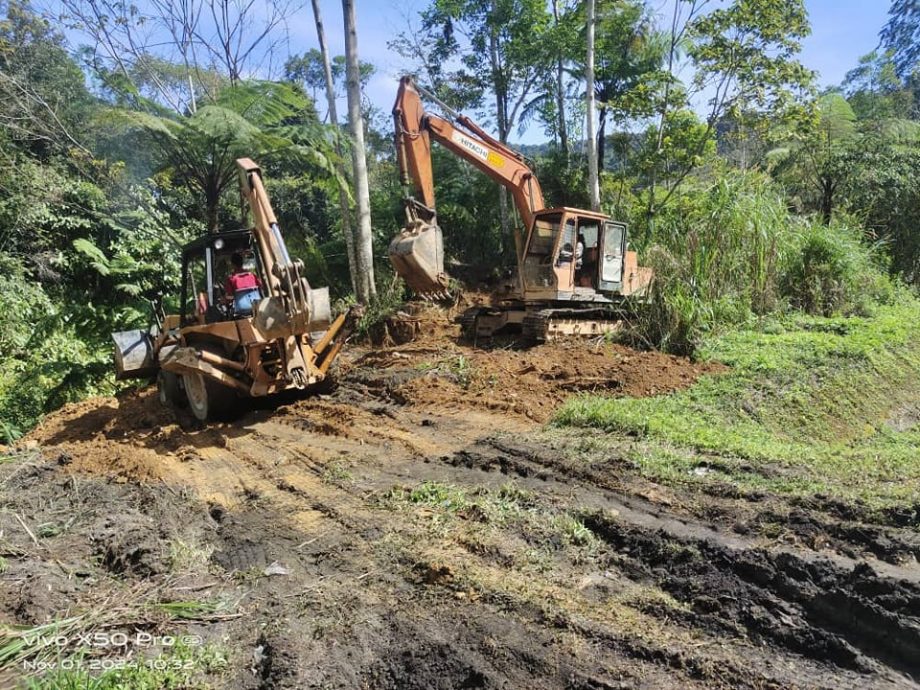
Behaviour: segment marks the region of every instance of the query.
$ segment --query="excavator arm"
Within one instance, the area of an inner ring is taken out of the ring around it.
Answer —
[[[393,111],[397,157],[405,194],[406,226],[390,245],[390,257],[397,272],[414,291],[423,294],[438,294],[447,290],[448,278],[444,270],[442,231],[437,223],[431,155],[431,140],[435,141],[509,190],[526,228],[530,227],[537,212],[545,208],[543,194],[538,180],[519,154],[489,135],[467,117],[456,113],[441,104],[453,121],[425,112],[418,88],[408,76],[401,79]]]

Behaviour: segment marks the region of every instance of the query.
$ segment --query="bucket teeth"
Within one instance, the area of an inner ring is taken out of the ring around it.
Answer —
[[[454,300],[454,295],[445,289],[441,289],[433,291],[420,291],[413,288],[416,297],[422,301],[433,302],[446,302]]]

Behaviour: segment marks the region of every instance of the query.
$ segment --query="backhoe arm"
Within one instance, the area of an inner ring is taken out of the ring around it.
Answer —
[[[258,301],[254,315],[254,323],[264,336],[276,340],[290,380],[300,388],[316,380],[315,368],[303,350],[302,335],[329,323],[329,301],[327,289],[312,290],[302,274],[303,266],[300,261],[291,259],[264,186],[259,166],[250,159],[242,158],[236,161],[239,168],[241,197],[249,206],[253,223],[253,234],[259,247],[263,278],[268,289],[268,297]]]
[[[302,275],[302,263],[291,259],[262,181],[261,168],[249,158],[242,158],[236,161],[239,168],[241,197],[248,203],[253,223],[253,233],[259,246],[263,272],[270,297],[275,299],[282,306],[292,332],[303,332],[310,314],[310,286]]]
[[[406,228],[390,245],[390,255],[398,274],[418,293],[435,293],[446,288],[447,280],[443,265],[443,237],[436,216],[431,151],[432,139],[509,190],[526,227],[530,228],[535,212],[546,208],[539,182],[519,154],[490,136],[467,117],[443,108],[454,117],[455,122],[425,112],[418,89],[409,77],[402,77],[393,111],[397,154],[401,177],[405,190]]]

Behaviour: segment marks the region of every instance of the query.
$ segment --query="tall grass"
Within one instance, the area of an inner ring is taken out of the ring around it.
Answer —
[[[825,227],[817,220],[792,217],[781,193],[768,178],[755,172],[722,177],[704,188],[690,188],[660,218],[645,258],[657,274],[648,310],[639,319],[636,330],[640,338],[657,347],[682,354],[691,354],[704,334],[721,326],[744,324],[791,307],[822,315],[864,311],[870,302],[889,299],[894,288],[880,267],[875,250],[844,222]]]

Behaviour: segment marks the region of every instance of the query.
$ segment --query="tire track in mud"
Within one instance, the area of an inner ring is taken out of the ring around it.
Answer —
[[[860,551],[880,557],[871,566],[881,575],[920,584],[920,569],[914,557],[917,550],[915,533],[902,535],[856,523],[831,522],[799,515],[798,521],[807,524],[813,532],[826,528],[837,540],[827,540],[827,548],[797,549],[746,534],[749,530],[739,530],[734,519],[727,521],[732,529],[724,529],[711,519],[701,519],[691,510],[677,510],[668,504],[655,503],[636,494],[620,473],[617,477],[606,476],[594,469],[563,460],[559,453],[526,443],[516,443],[504,437],[491,436],[459,453],[443,459],[449,464],[490,471],[497,470],[506,475],[524,478],[533,477],[543,481],[579,483],[582,493],[581,502],[586,508],[595,507],[616,510],[625,520],[638,525],[662,530],[678,538],[706,538],[735,549],[769,545],[772,550],[798,554],[806,560],[817,558],[829,560],[844,568],[855,568],[866,562]],[[775,521],[795,527],[797,520],[795,512],[790,516],[763,509],[757,512],[757,520]]]
[[[284,438],[286,432],[273,426],[260,427],[257,438],[235,439],[227,447],[238,460],[259,470],[269,485],[276,484],[280,494],[271,493],[269,505],[283,513],[295,511],[299,503],[304,502],[337,524],[340,539],[350,536],[351,559],[376,561],[380,570],[392,571],[392,563],[381,562],[369,540],[385,532],[393,532],[396,515],[367,508],[367,504],[339,487],[318,486],[317,479],[323,472],[323,464],[315,458],[316,449],[302,442],[293,444]],[[588,674],[577,670],[577,660],[570,660],[568,687],[615,687],[607,681],[618,676],[628,659],[644,664],[662,665],[670,674],[693,665],[686,662],[678,663],[662,649],[613,646],[606,639],[597,650],[598,657],[608,656],[603,672]],[[399,557],[405,567],[403,578],[413,590],[433,584],[424,574],[431,564],[410,551],[401,553]],[[498,669],[480,657],[467,679],[480,679],[483,684],[469,687],[497,687],[507,668]],[[259,553],[252,540],[244,536],[241,543],[241,554],[220,559],[223,564],[239,568],[251,566],[253,556]],[[506,650],[511,656],[528,660],[528,684],[535,687],[533,673],[546,666],[546,661],[534,657],[529,644],[520,649]],[[552,639],[557,625],[533,618],[523,624],[530,632],[528,638]],[[494,620],[499,616],[490,605],[472,603],[464,613],[464,620]],[[393,475],[405,477],[408,473],[405,461],[389,468],[381,485],[392,485]],[[436,608],[451,605],[455,591],[449,588],[444,595],[426,595],[425,599],[434,599]],[[566,626],[571,633],[598,647],[596,631],[586,637],[573,626]],[[401,679],[399,687],[406,687],[404,675],[391,668],[382,675]],[[418,531],[403,523],[394,528],[405,535]],[[336,566],[339,574],[355,570],[340,561]],[[307,470],[308,476],[297,479],[290,470]],[[690,672],[685,678],[688,688],[699,673]],[[281,656],[274,661],[274,675],[280,673]],[[452,546],[442,556],[453,550],[456,556],[469,557]],[[459,656],[469,658],[472,646]],[[414,534],[414,539],[424,540],[426,535]],[[646,668],[635,677],[652,672]],[[384,562],[393,556],[389,554],[383,557]],[[264,459],[275,455],[271,462]],[[724,669],[719,677],[727,676]],[[361,568],[370,566],[365,561]]]
[[[124,424],[114,411],[105,413],[120,458],[141,447],[149,455],[168,444],[169,451],[133,481],[161,481],[208,506],[213,561],[244,583],[246,620],[233,630],[246,661],[232,688],[368,687],[686,688],[913,687],[920,671],[920,574],[916,565],[865,561],[857,556],[880,535],[893,537],[900,559],[911,540],[892,531],[849,533],[844,522],[836,539],[854,545],[853,555],[797,548],[731,529],[733,504],[724,498],[722,521],[706,521],[672,489],[664,489],[675,501],[656,501],[641,497],[647,486],[623,460],[591,465],[542,443],[533,426],[478,410],[436,411],[371,401],[310,400],[269,411],[257,411],[228,426],[179,434],[120,435]],[[412,489],[426,481],[459,487],[474,499],[495,494],[510,480],[533,495],[531,509],[548,525],[559,519],[579,519],[598,543],[588,550],[533,531],[533,526],[493,522],[472,508],[446,517],[438,506],[387,505],[390,491]],[[277,559],[289,571],[286,577],[249,577]],[[769,505],[753,510],[765,522],[787,518]],[[247,655],[259,645],[265,654],[251,673]],[[818,531],[831,524],[832,512],[828,516],[814,519]]]
[[[635,579],[649,580],[693,608],[694,615],[686,618],[688,624],[767,640],[808,658],[864,673],[878,673],[889,682],[911,688],[920,673],[920,574],[916,567],[877,563],[875,569],[858,559],[786,548],[763,549],[756,541],[720,531],[683,516],[665,514],[660,505],[579,482],[595,478],[590,472],[563,467],[528,447],[519,447],[491,437],[477,447],[443,459],[447,464],[536,480],[543,484],[564,484],[577,513],[588,527],[625,558],[624,569]]]
[[[828,564],[809,563],[787,553],[771,553],[761,550],[733,551],[712,541],[677,539],[671,534],[651,532],[600,514],[585,515],[585,524],[625,557],[636,575],[647,577],[695,611],[694,621],[715,629],[746,631],[756,638],[771,641],[804,656],[856,671],[872,672],[888,666],[914,680],[920,671],[920,631],[915,613],[920,593],[905,583],[880,579],[868,566],[847,572]],[[885,592],[883,596],[866,597],[865,590]]]
[[[518,679],[517,687],[557,687],[563,683],[568,687],[618,687],[602,679],[603,673],[586,674],[577,670],[578,660],[574,658],[560,664],[559,660],[545,659],[534,652],[533,646],[535,638],[547,646],[557,646],[553,633],[538,625],[524,623],[527,634],[521,635],[520,622],[515,623],[483,604],[470,604],[460,611],[445,614],[447,620],[462,619],[463,624],[446,626],[444,621],[429,620],[432,627],[449,628],[438,632],[453,638],[449,645],[446,640],[432,642],[432,632],[398,613],[385,622],[391,636],[391,648],[367,668],[366,674],[376,687],[504,687],[509,679]],[[324,469],[303,448],[307,446],[285,443],[284,450],[298,458],[294,464],[314,475],[299,482],[301,486],[284,484],[291,478],[284,464],[265,465],[250,456],[245,462],[260,465],[269,482],[278,479],[281,489],[310,504],[340,528],[340,535],[356,535],[362,537],[350,545],[355,551],[349,558],[363,560],[362,569],[374,562],[381,571],[393,571],[393,564],[385,562],[394,555],[375,556],[368,532],[393,530],[382,523],[393,522],[393,514],[368,509],[364,502],[338,487],[324,487],[322,491],[316,492],[315,479]],[[408,600],[419,599],[418,587],[422,587],[421,597],[435,612],[455,608],[457,604],[451,593],[431,595],[426,578],[417,574],[428,566],[404,553],[399,556],[405,566],[402,586],[411,590]],[[270,668],[265,669],[265,678],[272,682],[265,687],[283,686],[286,680],[293,683],[296,672],[284,666],[298,666],[297,654],[290,649],[288,641],[276,637],[260,638],[264,647],[275,650]],[[499,666],[493,658],[496,649],[483,656],[481,628],[493,635],[501,627],[506,638],[501,650],[505,663]],[[262,436],[259,440],[262,449],[272,453],[281,437]],[[629,664],[618,657],[610,667],[619,671],[609,678],[623,677]],[[245,455],[250,443],[233,443],[231,447],[238,456]],[[340,562],[336,564],[336,575],[353,569]],[[251,541],[244,537],[242,543],[247,556],[251,548]],[[342,597],[333,585],[329,594],[334,601]],[[278,508],[291,507],[296,501],[285,500]],[[641,674],[633,668],[634,677],[650,674],[647,668]],[[399,532],[412,531],[407,525],[399,525]],[[322,502],[318,502],[318,493],[324,496]],[[437,669],[438,676],[432,676],[432,669]],[[284,434],[283,430],[275,428],[274,432]],[[662,685],[667,676],[660,677]]]
[[[275,509],[296,513],[304,504],[337,525],[338,538],[348,540],[352,558],[392,574],[391,553],[381,558],[372,543],[383,534],[396,532],[408,539],[425,539],[399,516],[369,508],[366,496],[410,478],[432,477],[474,488],[493,470],[545,488],[556,510],[574,512],[614,550],[623,572],[636,581],[653,583],[691,608],[682,620],[672,609],[662,613],[675,621],[659,629],[663,640],[675,638],[674,626],[709,638],[706,651],[683,639],[675,650],[634,635],[625,636],[587,614],[535,611],[531,602],[516,600],[502,584],[486,595],[487,603],[469,603],[464,618],[495,616],[494,606],[513,610],[535,637],[555,628],[564,629],[609,657],[602,673],[585,676],[572,687],[617,687],[603,680],[624,658],[681,673],[686,683],[701,682],[708,687],[794,687],[797,675],[808,679],[801,687],[912,687],[910,679],[892,672],[917,673],[909,658],[920,653],[913,619],[920,599],[911,585],[890,582],[869,571],[849,573],[830,565],[822,568],[786,553],[771,553],[751,547],[752,541],[663,513],[661,507],[584,482],[587,477],[574,472],[559,472],[544,458],[535,459],[532,452],[492,438],[440,458],[440,468],[427,457],[399,443],[397,434],[377,434],[377,439],[396,439],[397,453],[389,443],[380,448],[336,436],[331,445],[291,440],[288,425],[262,424],[251,438],[231,440],[229,450],[260,473],[277,490],[270,493]],[[493,564],[495,554],[475,552],[461,543],[442,545],[432,559],[411,550],[401,552],[402,577],[411,588],[444,585],[444,597],[435,596],[436,607],[446,606],[458,591],[453,582],[425,575],[439,559],[466,569],[494,570],[494,580],[508,579],[506,559]],[[327,461],[351,449],[377,461],[361,466],[365,473],[360,488],[328,485],[321,480]],[[746,667],[742,661],[752,639],[771,645],[770,654],[761,658],[764,670],[781,658],[794,673],[772,673]],[[496,674],[476,670],[490,666],[480,658],[465,677],[484,682],[470,687],[489,687]],[[728,654],[716,652],[725,635],[736,640]],[[402,676],[391,669],[370,671],[377,679]],[[456,438],[440,447],[456,446]],[[813,659],[815,667],[799,658]],[[852,632],[846,626],[859,622]],[[873,642],[880,633],[889,636]]]

